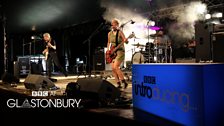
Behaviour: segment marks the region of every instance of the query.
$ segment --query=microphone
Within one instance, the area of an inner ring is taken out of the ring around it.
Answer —
[[[131,19],[131,24],[134,24],[136,22],[132,20]]]
[[[125,24],[121,24],[120,27],[123,28]]]
[[[121,24],[121,26],[119,27],[123,28],[126,24],[130,22],[132,24],[136,23],[134,22],[136,21],[130,20],[128,22]]]

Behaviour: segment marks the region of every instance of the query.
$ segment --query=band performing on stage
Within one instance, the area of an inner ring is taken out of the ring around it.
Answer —
[[[43,111],[55,111],[80,112],[74,120],[80,122],[80,118],[85,118],[86,122],[94,121],[99,119],[111,124],[120,125],[117,121],[121,121],[126,125],[140,125],[144,124],[161,125],[182,125],[197,126],[224,125],[223,119],[224,115],[224,50],[224,4],[223,0],[189,0],[181,2],[177,0],[94,0],[87,1],[81,0],[53,0],[23,1],[1,0],[0,5],[0,67],[1,78],[0,83],[0,112]],[[84,112],[84,116],[78,116]],[[57,117],[62,117],[56,113]],[[40,116],[35,122],[39,121]]]

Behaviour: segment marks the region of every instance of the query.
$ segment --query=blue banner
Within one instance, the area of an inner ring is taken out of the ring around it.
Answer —
[[[224,69],[222,69],[224,65],[200,64],[136,64],[132,66],[133,86],[133,105],[134,107],[156,115],[169,120],[185,125],[192,125],[196,126],[201,125],[205,125],[205,121],[207,118],[205,108],[211,107],[204,104],[210,102],[204,96],[209,95],[209,91],[206,91],[206,88],[211,88],[205,85],[211,85],[211,82],[206,80],[214,78],[216,80],[214,85],[220,85],[219,91],[223,98],[224,87],[224,82],[223,84],[224,76],[222,78],[221,75],[224,75]],[[215,69],[219,69],[218,73]],[[213,70],[211,73],[211,68]],[[217,89],[213,89],[214,91]]]

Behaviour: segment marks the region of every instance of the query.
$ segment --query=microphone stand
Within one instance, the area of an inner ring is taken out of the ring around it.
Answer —
[[[130,20],[126,22],[119,27],[122,29],[123,32],[123,27],[130,22],[132,23],[130,24],[132,24],[136,23],[132,20]]]
[[[148,47],[149,45],[148,50],[149,48],[148,55],[148,59],[149,61],[148,61],[150,64],[150,59],[151,49],[151,44],[149,42],[149,38],[150,40],[149,35],[149,20],[147,23],[147,27],[148,39],[148,45],[149,43]],[[153,58],[153,57],[152,56],[152,58]]]
[[[6,35],[6,18],[3,14],[3,18],[2,16],[3,20],[2,18],[3,24],[3,31],[4,45],[4,72],[7,72],[7,67],[8,69],[7,64],[7,48]]]
[[[89,57],[88,62],[88,67],[89,65],[88,69],[89,73],[89,77],[91,77],[91,66],[90,68],[91,64],[90,60],[91,58],[90,59],[91,55],[91,41],[92,37],[96,35],[99,31],[100,29],[104,24],[105,23],[101,23],[95,30],[93,33],[92,31],[92,33],[87,40],[86,40],[82,43],[84,44],[88,42],[88,59]]]
[[[130,24],[132,24],[136,23],[132,20],[130,20],[126,22],[120,26],[121,30],[123,31],[124,26],[130,22],[132,23]],[[124,61],[122,64],[122,67],[124,67]],[[141,60],[141,59],[140,58],[140,60]]]

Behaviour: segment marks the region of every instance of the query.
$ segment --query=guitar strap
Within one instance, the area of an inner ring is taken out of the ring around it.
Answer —
[[[119,30],[117,30],[116,37],[116,48],[118,45],[118,38]]]

